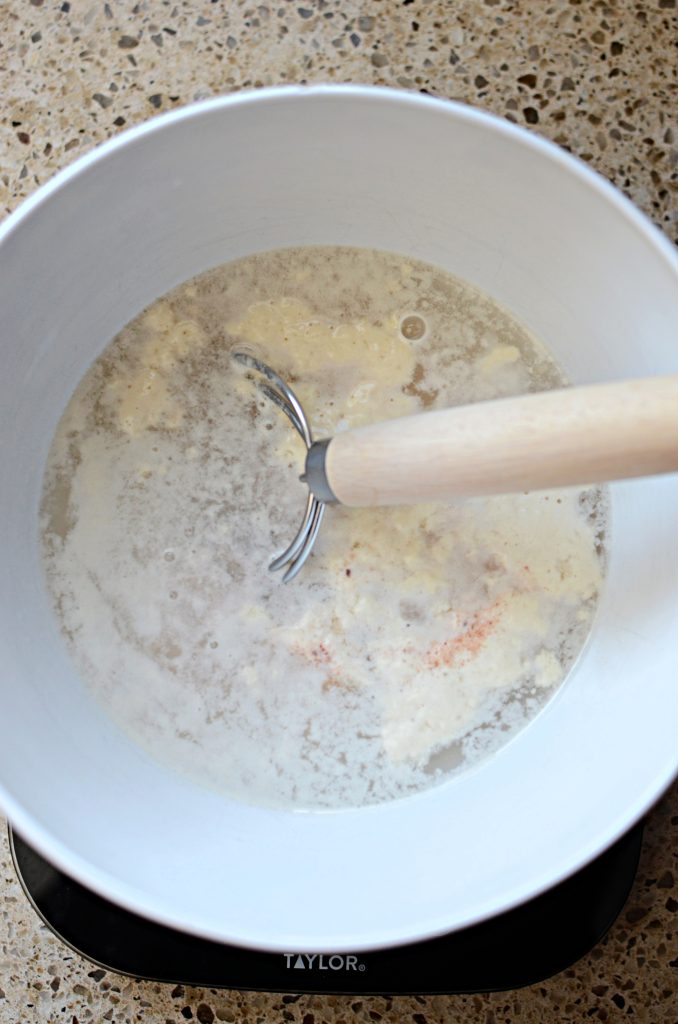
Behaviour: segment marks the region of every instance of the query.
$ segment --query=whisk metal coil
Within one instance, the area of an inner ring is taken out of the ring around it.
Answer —
[[[300,401],[291,387],[269,366],[244,349],[232,352],[232,358],[251,371],[256,371],[263,379],[253,377],[259,390],[280,409],[284,412],[304,442],[308,453],[313,445],[312,431]],[[289,582],[298,574],[309,556],[316,538],[324,515],[325,503],[309,491],[302,521],[294,538],[286,550],[272,561],[269,566],[269,571],[277,571],[287,566],[282,582]]]

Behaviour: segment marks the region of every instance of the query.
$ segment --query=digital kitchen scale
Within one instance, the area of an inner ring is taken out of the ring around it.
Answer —
[[[373,953],[315,955],[294,949],[284,954],[255,952],[187,935],[144,919],[101,898],[50,865],[10,829],[10,846],[17,874],[32,905],[49,929],[63,942],[96,965],[135,978],[215,988],[277,992],[353,994],[453,994],[508,990],[532,984],[559,972],[577,961],[602,938],[621,910],[629,894],[638,865],[643,828],[640,823],[580,872],[530,902],[485,922],[433,940]]]

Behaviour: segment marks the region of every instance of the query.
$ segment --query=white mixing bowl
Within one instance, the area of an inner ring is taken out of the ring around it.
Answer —
[[[266,950],[359,951],[440,934],[494,915],[548,888],[601,852],[649,808],[675,775],[678,696],[678,476],[614,485],[609,575],[591,642],[564,687],[529,727],[481,766],[423,794],[381,806],[329,813],[281,813],[232,803],[156,766],[109,722],[74,673],[43,584],[36,513],[44,464],[55,427],[81,375],[121,327],[158,296],[208,267],[260,250],[318,243],[373,247],[427,260],[484,288],[544,340],[576,384],[677,371],[678,367],[678,259],[669,242],[618,192],[579,161],[532,134],[470,108],[413,94],[362,87],[293,87],[232,95],[177,111],[124,134],[74,163],[30,198],[0,229],[0,565],[0,803],[21,834],[53,863],[103,895],[148,917],[208,937]]]

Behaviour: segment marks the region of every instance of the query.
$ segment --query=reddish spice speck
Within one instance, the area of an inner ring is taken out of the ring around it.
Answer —
[[[341,677],[333,664],[333,655],[325,643],[321,642],[312,648],[307,648],[299,644],[293,645],[292,651],[307,663],[317,668],[327,667],[328,673],[322,683],[322,691],[326,693],[335,688],[346,689],[346,683]]]
[[[475,612],[461,634],[452,639],[431,645],[424,662],[428,668],[450,667],[465,657],[478,654],[500,619],[499,601],[495,603],[483,611]]]
[[[351,569],[350,568],[346,568],[345,573],[347,577],[351,577],[352,573]]]
[[[332,655],[329,649],[324,643],[320,642],[315,646],[309,649],[300,644],[295,644],[292,648],[293,652],[307,663],[317,667],[330,664],[332,661]]]
[[[310,651],[310,659],[314,665],[328,664],[331,660],[331,655],[325,644],[320,643]]]

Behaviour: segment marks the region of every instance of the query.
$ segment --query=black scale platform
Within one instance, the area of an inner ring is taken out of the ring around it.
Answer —
[[[554,888],[518,908],[475,926],[432,940],[375,953],[314,956],[297,950],[284,954],[258,953],[190,936],[158,925],[109,903],[55,869],[10,829],[10,844],[18,876],[36,912],[59,939],[98,966],[138,978],[214,988],[302,993],[399,994],[450,994],[508,990],[541,981],[575,963],[602,938],[625,904],[636,872],[642,841],[642,824],[638,825],[587,867]]]

